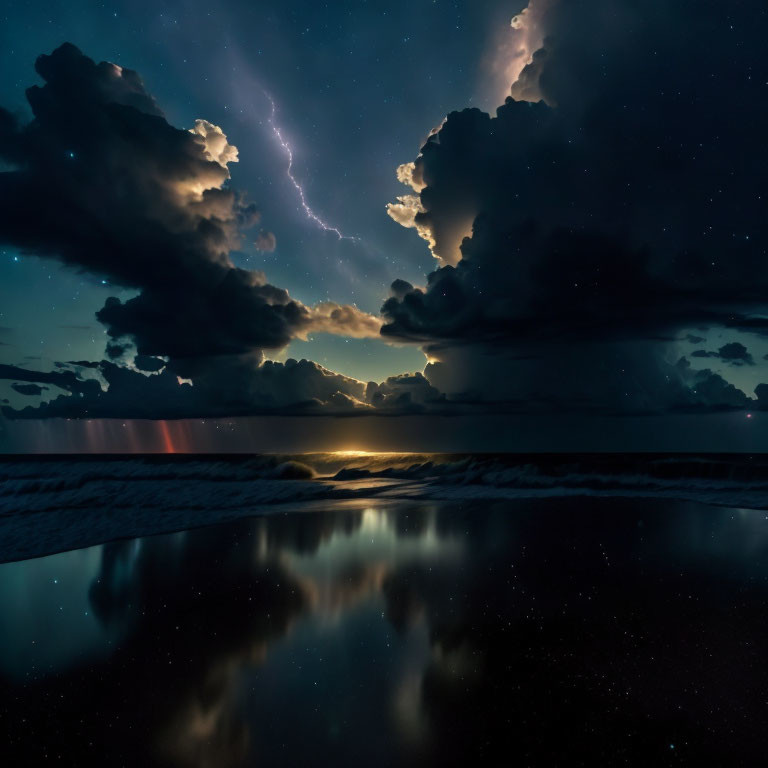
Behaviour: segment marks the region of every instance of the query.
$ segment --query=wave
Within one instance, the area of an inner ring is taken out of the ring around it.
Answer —
[[[752,507],[768,509],[768,456],[740,455],[706,456],[602,454],[590,455],[545,454],[530,456],[515,454],[483,455],[427,454],[317,454],[297,455],[244,455],[208,456],[183,455],[43,457],[3,457],[0,461],[0,515],[96,505],[115,508],[156,507],[216,508],[322,498],[344,498],[380,495],[442,499],[443,494],[492,497],[556,495],[655,495],[741,506],[748,500]]]
[[[401,501],[462,501],[580,496],[671,499],[753,509],[768,509],[768,455],[687,456],[635,454],[561,455],[329,454],[192,456],[188,455],[108,456],[8,456],[0,458],[0,560],[14,559],[125,537],[189,528],[277,510],[321,508],[333,504],[395,503]]]

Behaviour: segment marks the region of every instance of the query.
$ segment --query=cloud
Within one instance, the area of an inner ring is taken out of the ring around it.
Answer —
[[[228,143],[227,138],[222,129],[206,120],[196,119],[194,127],[190,132],[203,138],[203,150],[207,159],[217,163],[228,171],[228,164],[232,162],[238,162],[238,151],[236,147]]]
[[[156,372],[165,367],[167,361],[155,357],[144,355],[136,355],[134,362],[134,366],[141,371],[150,372]]]
[[[510,85],[518,81],[525,67],[531,63],[535,54],[542,47],[547,24],[547,14],[557,4],[552,0],[531,0],[526,8],[511,18],[507,16],[507,23],[499,24],[482,61],[483,80],[481,87],[484,94],[493,99],[495,104],[502,103],[510,93]],[[536,102],[542,97],[536,87],[527,92],[519,91],[514,97]]]
[[[229,259],[229,250],[241,244],[240,230],[258,220],[257,208],[227,186],[230,163],[237,160],[237,152],[219,127],[199,119],[191,132],[171,127],[135,72],[108,64],[96,64],[67,43],[48,56],[41,56],[35,66],[46,85],[29,88],[28,97],[35,119],[22,127],[4,110],[0,152],[16,169],[0,175],[0,239],[27,251],[106,276],[112,284],[138,289],[138,295],[126,301],[111,297],[97,315],[113,339],[129,338],[141,354],[178,358],[249,353],[256,350],[281,348],[313,324],[313,311],[268,282],[262,273],[236,268]]]
[[[744,345],[739,342],[731,342],[722,346],[716,351],[696,350],[691,353],[691,357],[706,358],[716,358],[732,365],[740,366],[743,365],[755,365],[752,356]]]
[[[366,401],[377,408],[395,408],[399,409],[418,408],[425,405],[445,402],[445,396],[438,391],[422,374],[418,373],[396,375],[388,378],[383,383],[369,382],[366,389]]]
[[[23,384],[13,382],[10,387],[20,394],[28,396],[38,396],[49,388],[35,384]]]
[[[35,120],[21,127],[4,111],[0,153],[15,169],[0,175],[0,239],[21,249],[105,276],[111,284],[140,290],[137,296],[125,303],[111,297],[99,315],[113,337],[132,336],[140,352],[154,355],[159,344],[168,343],[167,354],[213,354],[284,345],[292,336],[292,325],[302,317],[302,307],[263,279],[231,265],[229,251],[240,244],[240,229],[258,218],[256,207],[225,185],[229,178],[227,164],[237,157],[220,128],[199,120],[191,132],[171,127],[135,72],[108,64],[96,64],[67,43],[48,56],[40,56],[35,65],[45,84],[26,91]],[[230,306],[250,320],[234,322],[230,312],[217,317],[216,310]],[[150,325],[162,331],[160,339],[154,337]]]
[[[714,410],[748,408],[756,402],[727,381],[721,376],[708,369],[702,370],[692,370],[686,358],[681,358],[676,367],[687,387],[678,396],[678,400],[672,405],[679,410],[698,408]]]
[[[74,371],[38,372],[0,364],[0,379],[51,384],[65,390],[59,396],[38,406],[19,409],[4,407],[3,414],[10,418],[130,418],[143,419],[202,418],[222,416],[241,416],[276,412],[335,413],[367,407],[365,400],[366,384],[330,371],[311,361],[290,359],[284,363],[265,361],[257,365],[249,358],[224,357],[214,366],[202,361],[192,384],[186,383],[167,367],[150,376],[105,360],[97,364],[97,371],[103,383],[96,379],[83,379]]]
[[[85,381],[79,378],[75,372],[69,370],[44,372],[34,371],[7,364],[0,364],[0,379],[13,380],[20,382],[50,384],[77,394],[86,392],[94,384],[99,385],[94,381]]]
[[[379,338],[382,324],[381,318],[362,311],[353,306],[343,305],[328,301],[320,303],[309,310],[309,316],[301,333],[303,338],[312,333],[324,332],[356,338]]]
[[[768,280],[762,267],[767,244],[763,226],[764,191],[758,169],[768,164],[768,115],[762,107],[762,79],[742,76],[751,70],[764,31],[747,6],[736,8],[730,22],[744,34],[738,46],[729,37],[716,65],[697,40],[722,39],[722,11],[715,3],[705,3],[697,12],[658,0],[589,0],[583,3],[532,3],[516,26],[542,42],[494,117],[474,108],[452,113],[398,178],[412,188],[411,197],[390,206],[390,216],[418,229],[442,261],[421,289],[399,281],[382,307],[384,336],[421,345],[432,360],[424,374],[442,392],[546,407],[601,408],[623,411],[743,405],[750,401],[704,370],[702,381],[675,368],[672,343],[688,328],[728,327],[743,333],[766,334]],[[744,345],[738,341],[720,358],[734,364],[750,364]],[[462,235],[466,220],[472,222],[471,238]]]
[[[58,363],[56,371],[42,372],[0,364],[0,378],[26,384],[11,384],[19,394],[41,394],[39,384],[53,385],[64,392],[37,406],[16,407],[4,406],[2,414],[12,419],[67,418],[169,419],[250,416],[277,413],[303,415],[395,415],[426,412],[454,412],[462,403],[452,404],[420,373],[394,375],[381,383],[365,383],[329,370],[312,361],[289,359],[284,363],[231,356],[218,359],[215,366],[200,360],[199,369],[192,371],[192,381],[184,381],[161,360],[136,356],[133,369],[110,361]]]
[[[35,67],[44,83],[26,91],[34,120],[22,125],[9,112],[0,108],[0,157],[11,169],[0,174],[0,240],[26,252],[107,278],[110,285],[134,290],[132,298],[109,297],[95,316],[108,329],[107,357],[120,361],[135,355],[137,371],[106,362],[94,363],[106,382],[106,393],[76,379],[74,372],[50,374],[55,380],[25,378],[21,381],[55,383],[72,393],[39,408],[40,415],[123,414],[138,412],[150,417],[184,413],[235,412],[313,402],[327,403],[337,391],[354,398],[363,397],[363,385],[306,362],[277,368],[265,361],[265,351],[283,349],[291,340],[317,331],[365,338],[378,336],[381,321],[351,306],[326,302],[310,308],[269,282],[263,273],[234,266],[229,252],[243,243],[243,231],[259,220],[258,208],[229,186],[229,164],[238,160],[238,152],[219,126],[198,119],[190,131],[171,126],[136,72],[106,62],[97,64],[69,43],[49,54],[38,57]],[[274,236],[262,229],[256,242],[274,248]],[[178,380],[191,380],[195,386],[179,385]]]
[[[265,230],[260,230],[256,237],[254,244],[258,251],[272,253],[276,247],[276,238],[273,233]]]

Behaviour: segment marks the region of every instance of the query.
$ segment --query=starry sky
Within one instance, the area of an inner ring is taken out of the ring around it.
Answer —
[[[688,447],[750,448],[743,429],[760,423],[768,404],[768,323],[765,191],[768,65],[760,40],[766,26],[765,8],[749,0],[722,9],[710,0],[686,0],[671,8],[660,0],[588,0],[577,8],[560,0],[414,0],[410,2],[138,2],[17,4],[5,10],[0,29],[0,391],[5,449],[34,450],[42,421],[49,438],[62,419],[189,421],[187,448],[206,445],[202,420],[256,419],[276,415],[309,419],[307,431],[328,437],[317,416],[357,416],[367,440],[408,443],[417,416],[420,435],[441,435],[446,448],[483,447],[497,416],[506,420],[520,449],[531,430],[547,436],[540,448],[575,447],[590,423],[610,424],[598,448],[668,446],[685,421]],[[238,449],[254,435],[251,427],[237,437]]]

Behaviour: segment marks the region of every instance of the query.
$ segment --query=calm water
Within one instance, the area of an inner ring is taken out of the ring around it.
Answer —
[[[454,504],[443,502],[345,508],[342,502],[325,512],[265,516],[181,533],[128,540],[0,566],[0,751],[7,765],[193,766],[458,764],[547,765],[764,764],[768,706],[768,513],[654,500],[552,499]]]

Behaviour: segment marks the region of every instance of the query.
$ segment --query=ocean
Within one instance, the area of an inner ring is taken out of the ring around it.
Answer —
[[[434,455],[335,453],[285,456],[91,456],[3,457],[0,464],[0,749],[5,765],[193,766],[318,765],[762,765],[768,742],[763,729],[768,700],[768,457],[736,455]]]

